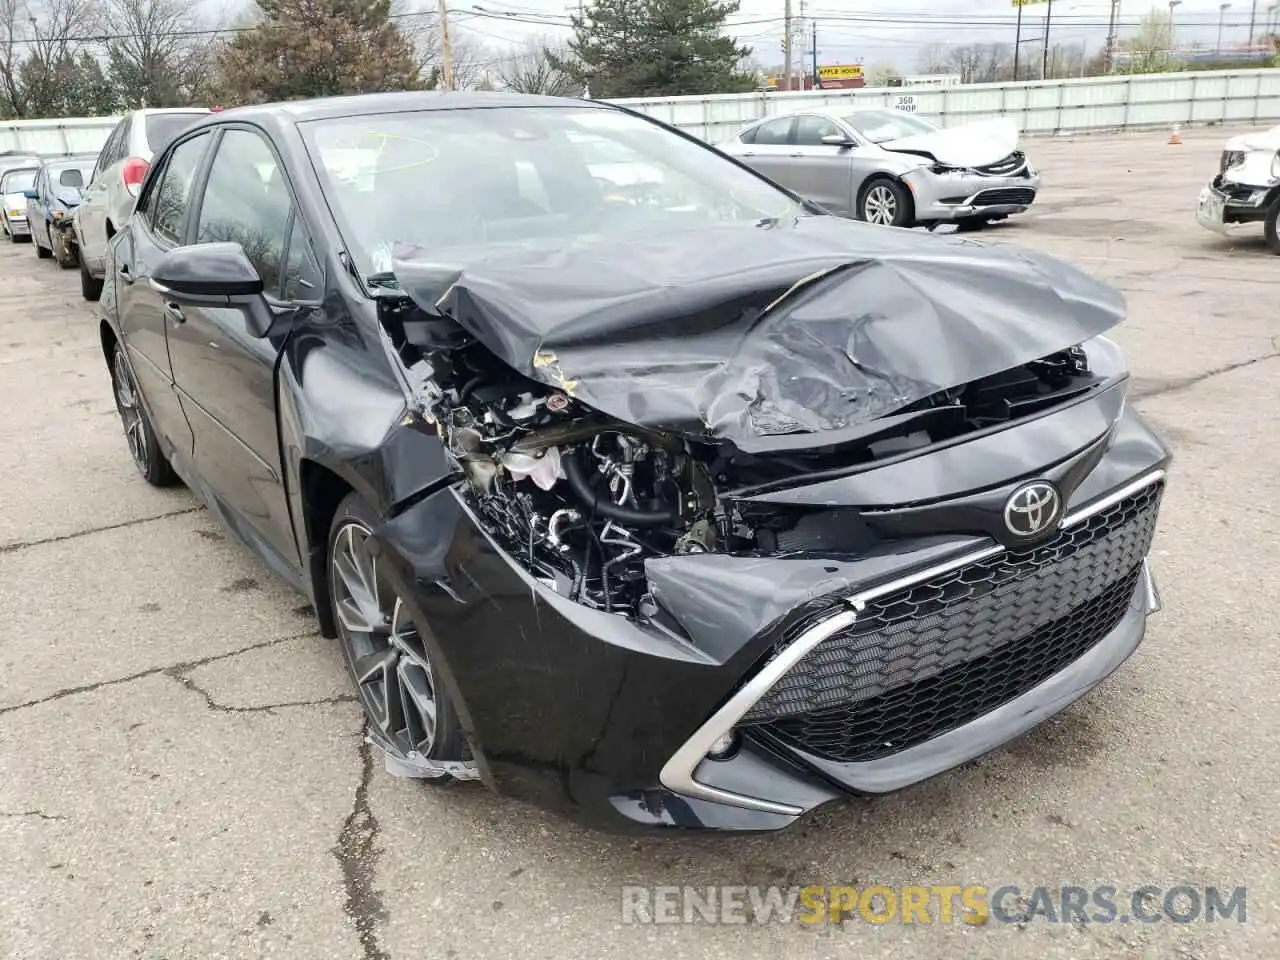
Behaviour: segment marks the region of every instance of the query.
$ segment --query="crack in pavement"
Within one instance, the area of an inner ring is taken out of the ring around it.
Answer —
[[[380,946],[377,925],[385,921],[388,915],[379,890],[375,886],[375,864],[382,851],[376,846],[380,828],[369,802],[369,789],[375,765],[372,745],[364,735],[362,726],[359,754],[361,762],[361,776],[357,786],[351,812],[345,819],[336,844],[332,851],[340,866],[347,895],[343,910],[355,925],[364,960],[390,960],[390,954]]]
[[[210,693],[187,675],[188,668],[171,668],[163,672],[188,690],[202,697],[210,710],[217,712],[235,714],[247,714],[260,713],[273,714],[278,709],[315,706],[357,702],[357,696],[350,694],[342,694],[331,697],[311,700],[292,701],[253,706],[235,706],[217,702]]]
[[[128,675],[62,689],[37,699],[0,707],[0,715],[30,708],[68,697],[159,675],[167,675],[174,671],[183,672],[208,664],[231,658],[248,652],[314,636],[315,630],[305,633],[286,636],[248,645],[234,650],[198,659],[150,668]]]
[[[16,541],[0,545],[0,555],[36,546],[66,541],[97,533],[124,528],[201,511],[206,509],[202,504],[152,516],[123,521],[116,523],[28,541]]]
[[[1280,359],[1280,350],[1249,359],[1230,363],[1199,374],[1158,383],[1145,388],[1135,383],[1131,396],[1136,400],[1157,397],[1185,390],[1218,376],[1274,359]]]
[[[66,821],[68,818],[64,816],[47,814],[39,810],[30,810],[21,812],[0,812],[0,817],[11,818],[22,818],[35,817],[41,820],[48,821]]]

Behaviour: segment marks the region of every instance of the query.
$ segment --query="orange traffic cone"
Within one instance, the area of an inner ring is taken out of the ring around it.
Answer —
[[[1180,124],[1175,123],[1172,128],[1172,132],[1168,142],[1171,145],[1181,145],[1182,142],[1180,134]]]

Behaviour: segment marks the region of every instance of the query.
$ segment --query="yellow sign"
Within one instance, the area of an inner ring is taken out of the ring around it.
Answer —
[[[863,67],[859,64],[843,65],[820,66],[818,70],[819,79],[824,81],[829,80],[844,80],[861,78],[863,74]]]

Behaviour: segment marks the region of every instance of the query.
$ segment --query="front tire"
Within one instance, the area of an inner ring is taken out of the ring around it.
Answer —
[[[372,531],[380,522],[375,511],[353,492],[340,503],[331,525],[328,548],[330,600],[344,658],[358,694],[370,739],[386,753],[396,767],[429,783],[442,786],[455,779],[441,765],[470,759],[458,717],[441,683],[423,634],[407,607],[378,566],[386,561],[372,552]]]
[[[117,407],[132,458],[140,474],[151,486],[162,487],[177,485],[179,479],[161,449],[157,438],[141,401],[141,397],[121,343],[114,346],[111,374]]]
[[[879,225],[903,227],[910,226],[914,219],[913,202],[909,192],[899,181],[881,177],[871,181],[863,187],[858,199],[857,212],[858,219]]]
[[[965,217],[956,221],[956,230],[961,233],[970,232],[975,232],[984,229],[991,221],[988,217]]]
[[[44,248],[35,237],[34,232],[32,235],[32,240],[35,246],[35,251],[38,258],[43,259],[48,259],[52,258],[53,254],[52,250]]]

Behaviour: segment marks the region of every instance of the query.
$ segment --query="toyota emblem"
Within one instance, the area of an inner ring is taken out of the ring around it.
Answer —
[[[1016,489],[1007,500],[1004,510],[1004,521],[1009,531],[1016,536],[1023,538],[1032,537],[1052,527],[1058,521],[1061,510],[1061,499],[1054,485],[1044,481],[1034,481]]]

